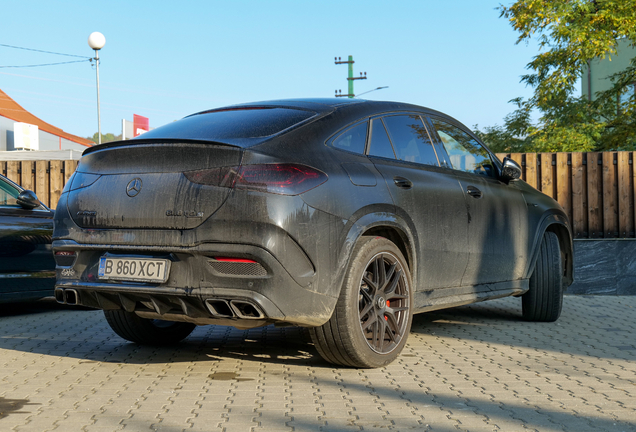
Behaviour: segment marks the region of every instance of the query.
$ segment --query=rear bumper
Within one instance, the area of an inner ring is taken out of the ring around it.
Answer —
[[[83,245],[71,240],[55,240],[53,246],[56,251],[71,250],[77,252],[77,258],[71,266],[57,266],[56,299],[60,302],[102,309],[121,309],[135,313],[142,317],[207,324],[231,325],[240,328],[249,328],[272,323],[283,323],[305,326],[320,326],[329,319],[335,303],[335,298],[316,291],[312,283],[315,273],[308,258],[306,266],[295,266],[293,272],[288,271],[274,255],[264,248],[252,245],[208,243],[192,247],[129,246],[121,245]],[[169,278],[164,284],[100,280],[97,273],[99,258],[106,252],[117,255],[167,258],[172,261]],[[210,264],[215,256],[228,256],[253,259],[258,262],[265,271],[257,275],[216,268]]]

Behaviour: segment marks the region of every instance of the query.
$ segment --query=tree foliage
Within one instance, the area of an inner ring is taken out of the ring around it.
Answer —
[[[541,52],[527,65],[529,72],[520,80],[534,88],[534,94],[528,100],[514,99],[517,109],[505,118],[503,126],[488,127],[478,132],[487,143],[500,151],[583,151],[620,149],[628,150],[636,149],[636,101],[633,93],[619,104],[628,87],[636,83],[636,57],[627,69],[611,77],[613,85],[609,90],[597,93],[593,101],[578,96],[578,83],[590,60],[610,58],[616,54],[618,40],[625,38],[633,45],[636,40],[636,0],[519,0],[509,6],[500,6],[501,16],[507,19],[519,35],[517,43],[527,42],[532,38],[537,38]],[[540,116],[535,125],[530,121],[533,112]]]
[[[122,136],[121,134],[117,135],[115,135],[112,133],[105,133],[107,134],[102,134],[102,141],[100,142],[104,143],[114,141],[121,140]],[[87,139],[91,140],[95,143],[97,144],[98,142],[98,132],[95,132],[92,137],[87,137]]]

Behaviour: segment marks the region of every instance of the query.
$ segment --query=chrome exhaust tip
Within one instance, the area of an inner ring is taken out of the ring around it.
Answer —
[[[234,318],[235,314],[233,313],[232,309],[226,300],[220,299],[207,299],[205,302],[206,306],[209,311],[214,317],[223,318]]]
[[[64,294],[64,290],[60,288],[56,288],[54,292],[54,294],[55,298],[58,303],[63,304],[65,303]]]
[[[78,303],[78,294],[76,290],[72,289],[66,289],[64,290],[63,291],[64,299],[64,303],[66,304],[73,305],[77,305]]]
[[[265,316],[258,306],[250,302],[245,301],[241,300],[233,300],[229,302],[232,309],[237,316],[242,319],[261,319],[265,318]]]

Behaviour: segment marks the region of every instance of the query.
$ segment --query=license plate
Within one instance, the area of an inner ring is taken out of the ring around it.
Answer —
[[[128,281],[133,281],[156,282],[162,283],[166,281],[168,277],[170,268],[170,261],[165,259],[160,259],[119,257],[101,257],[97,276],[101,279],[106,279]]]

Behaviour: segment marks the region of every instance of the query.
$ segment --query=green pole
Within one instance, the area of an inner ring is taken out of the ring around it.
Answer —
[[[348,90],[349,98],[353,98],[354,92],[354,87],[353,82],[354,84],[353,75],[353,59],[351,55],[349,55],[348,58]]]

